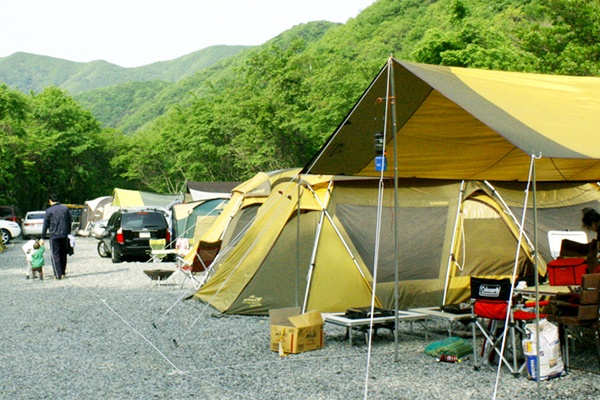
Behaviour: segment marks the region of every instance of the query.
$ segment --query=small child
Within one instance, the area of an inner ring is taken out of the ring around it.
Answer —
[[[30,279],[31,274],[32,276],[31,265],[32,257],[31,257],[34,251],[33,245],[37,242],[34,240],[28,240],[22,247],[22,249],[25,255],[27,263],[26,272],[26,279]]]
[[[32,278],[35,279],[36,277],[36,273],[39,273],[40,280],[43,280],[43,266],[45,265],[44,256],[44,243],[43,239],[39,239],[41,240],[35,242],[33,246],[34,251],[31,256],[32,258],[31,264],[32,268]]]

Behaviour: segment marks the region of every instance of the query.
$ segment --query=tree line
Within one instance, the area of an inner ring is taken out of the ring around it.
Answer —
[[[249,53],[245,61],[217,79],[204,81],[195,89],[191,102],[173,104],[167,113],[138,129],[134,135],[127,136],[112,128],[105,128],[66,92],[54,87],[27,96],[0,85],[0,203],[15,203],[26,209],[39,208],[50,191],[57,191],[67,201],[79,203],[111,192],[115,186],[165,193],[179,192],[186,181],[241,181],[260,171],[303,166],[311,159],[363,92],[391,54],[397,58],[432,64],[526,72],[594,76],[600,74],[600,0],[380,0],[345,25],[330,29],[318,41],[307,41],[300,36],[286,43],[274,43]]]

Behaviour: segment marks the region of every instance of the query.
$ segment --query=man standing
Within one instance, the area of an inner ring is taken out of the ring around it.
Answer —
[[[70,212],[68,208],[60,203],[57,194],[50,194],[49,199],[50,206],[46,211],[42,232],[42,238],[46,238],[46,232],[49,232],[50,245],[52,262],[54,273],[56,279],[62,279],[66,273],[67,259],[69,240],[68,235],[70,234],[72,221]]]

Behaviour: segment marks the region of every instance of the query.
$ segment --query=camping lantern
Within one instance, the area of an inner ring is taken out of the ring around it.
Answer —
[[[384,133],[382,132],[377,132],[374,136],[375,158],[375,170],[379,172],[387,170],[387,165],[384,148],[385,150]]]

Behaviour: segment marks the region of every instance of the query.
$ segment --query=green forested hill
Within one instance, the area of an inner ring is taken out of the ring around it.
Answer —
[[[261,171],[304,166],[338,126],[390,56],[405,60],[453,66],[550,74],[600,76],[600,0],[379,0],[343,25],[317,22],[297,26],[262,45],[247,49],[175,82],[169,82],[163,77],[124,83],[81,93],[75,96],[56,87],[45,88],[40,94],[25,94],[0,84],[0,201],[26,205],[50,190],[73,192],[81,199],[107,193],[107,188],[117,186],[166,193],[176,192],[188,181],[241,181]],[[61,60],[51,60],[57,67],[47,71],[37,71],[38,65],[14,65],[14,73],[33,70],[57,80],[75,76],[72,63],[58,66]]]
[[[175,82],[193,74],[200,70],[214,65],[218,60],[229,57],[248,47],[246,46],[213,46],[178,58],[174,60],[155,63],[135,68],[125,68],[103,61],[95,61],[87,63],[80,63],[49,57],[20,52],[4,58],[0,58],[0,82],[26,93],[30,91],[40,92],[46,87],[53,85],[75,94],[90,90],[133,81],[145,81],[160,80],[170,82]]]
[[[273,46],[287,47],[291,41],[300,38],[308,43],[318,41],[329,29],[341,25],[325,21],[318,21],[295,26],[260,46],[250,48],[218,61],[212,66],[202,69],[172,84],[165,84],[161,85],[154,83],[145,85],[128,83],[108,87],[85,92],[74,96],[77,100],[107,126],[118,128],[125,134],[130,134],[140,127],[164,113],[171,106],[175,104],[183,105],[198,96],[203,96],[218,90],[219,82],[226,81],[233,76],[253,52]],[[123,100],[127,97],[135,98],[135,102],[113,101],[117,98]],[[209,86],[204,85],[206,81],[211,82]]]

